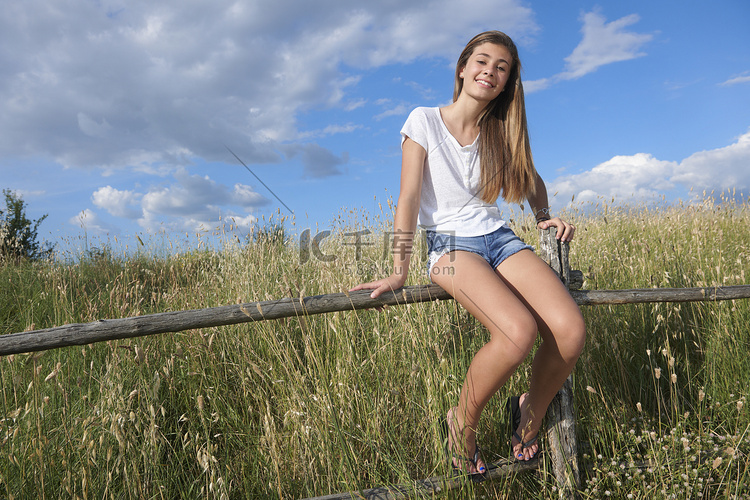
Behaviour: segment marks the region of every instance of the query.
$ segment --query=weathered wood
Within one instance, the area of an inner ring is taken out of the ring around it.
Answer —
[[[580,483],[580,473],[576,435],[576,421],[572,377],[568,377],[548,408],[546,416],[546,455],[549,459],[552,471],[557,481],[559,498],[576,498]]]
[[[309,498],[305,500],[358,500],[362,499],[373,500],[390,500],[412,498],[423,498],[430,497],[460,488],[472,481],[467,475],[461,476],[443,476],[417,480],[408,485],[398,485],[386,486],[351,492],[336,493],[328,495]],[[527,462],[515,461],[489,465],[487,475],[489,481],[528,470],[538,469],[538,459]]]
[[[576,420],[573,390],[572,376],[569,376],[548,407],[546,415],[546,454],[549,458],[552,471],[557,481],[559,499],[575,499],[580,486],[580,478],[575,424]],[[569,262],[569,244],[556,239],[557,228],[553,227],[540,231],[540,247],[542,257],[560,277],[564,284],[570,289],[571,285],[571,272]]]
[[[392,305],[399,305],[452,298],[437,285],[405,287],[394,292],[386,292],[376,299],[370,298],[370,291],[350,292],[231,305],[195,310],[167,312],[128,318],[100,320],[88,323],[73,324],[33,331],[8,334],[0,336],[0,355],[46,350],[61,347],[180,331],[297,316],[366,309]]]
[[[548,230],[539,230],[540,239],[539,257],[547,263],[564,282],[563,267],[563,263],[561,259],[561,245],[569,245],[560,243],[555,237],[557,229],[551,226]],[[565,267],[569,267],[567,262],[565,262]]]
[[[618,290],[588,290],[570,291],[574,299],[579,305],[610,305],[663,302],[709,302],[750,298],[750,285],[736,285],[734,286],[683,288],[665,288]]]
[[[164,333],[305,315],[374,308],[386,305],[399,305],[452,298],[436,284],[405,287],[383,295],[377,299],[371,299],[367,291],[323,295],[293,299],[289,298],[195,310],[159,313],[129,318],[100,320],[88,323],[67,325],[31,331],[0,335],[0,355],[47,350],[55,348]],[[717,301],[750,298],[750,284],[737,286],[672,289],[593,290],[570,291],[574,299],[580,305],[595,305],[664,302]]]

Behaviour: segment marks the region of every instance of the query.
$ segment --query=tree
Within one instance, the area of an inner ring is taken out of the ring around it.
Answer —
[[[20,196],[8,189],[4,189],[3,193],[5,200],[5,209],[0,209],[0,260],[12,259],[19,260],[24,258],[36,260],[50,256],[55,246],[46,242],[40,243],[37,238],[38,227],[46,219],[47,213],[36,220],[29,220],[26,216],[26,204]]]

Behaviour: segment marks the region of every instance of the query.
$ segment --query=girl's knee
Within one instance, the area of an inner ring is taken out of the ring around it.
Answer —
[[[530,321],[522,319],[506,326],[505,329],[492,332],[492,340],[506,357],[510,357],[516,366],[520,365],[529,354],[533,348],[535,343],[538,331],[538,327],[535,321]]]
[[[585,323],[581,315],[569,323],[566,334],[564,338],[565,348],[564,357],[574,362],[580,355],[584,347],[586,338],[586,330]]]
[[[561,317],[551,329],[551,332],[562,358],[570,362],[575,362],[580,355],[585,344],[586,336],[586,328],[584,320],[579,311],[575,311],[579,314],[572,314]]]

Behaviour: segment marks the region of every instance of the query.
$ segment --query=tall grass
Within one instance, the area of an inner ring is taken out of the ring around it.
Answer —
[[[452,300],[372,311],[340,313],[183,332],[0,358],[0,496],[11,498],[254,498],[259,497],[296,498],[398,483],[447,473],[437,422],[455,401],[468,364],[488,333]],[[586,498],[741,498],[750,496],[748,390],[750,304],[745,300],[718,303],[585,307],[589,338],[574,375],[584,481],[580,494]],[[390,217],[345,211],[332,223],[332,233],[309,255],[285,237],[257,237],[246,245],[227,235],[222,245],[170,255],[162,250],[127,257],[103,250],[69,264],[31,263],[0,267],[0,333],[100,319],[342,291],[362,281],[386,275],[390,267],[387,245]],[[580,228],[572,249],[573,267],[584,270],[587,289],[746,284],[745,269],[750,256],[750,210],[747,204],[706,200],[701,204],[655,207],[582,206],[568,214]],[[480,439],[488,459],[510,456],[504,399],[526,388],[529,364],[525,364],[490,404],[481,422]],[[488,484],[468,485],[453,496],[534,497],[555,495],[555,482],[544,469]],[[409,284],[426,283],[424,245],[419,238]],[[513,222],[516,230],[534,245],[537,233],[522,216]]]

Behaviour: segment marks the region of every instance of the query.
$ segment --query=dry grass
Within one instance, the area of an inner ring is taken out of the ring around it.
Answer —
[[[452,301],[374,311],[343,313],[208,329],[0,358],[0,496],[16,498],[189,498],[306,497],[445,474],[437,422],[456,398],[471,355],[486,340],[486,332]],[[750,495],[747,389],[750,310],[747,300],[709,304],[667,304],[585,308],[589,339],[575,374],[579,432],[584,470],[583,498],[744,498]],[[318,256],[334,256],[329,262],[300,252],[298,241],[285,239],[283,231],[267,230],[242,245],[229,230],[210,235],[212,243],[170,253],[168,243],[150,253],[119,255],[109,247],[69,264],[30,264],[0,267],[0,333],[106,318],[342,291],[361,281],[387,274],[390,266],[386,246],[390,217],[345,211],[333,222],[331,235],[323,239]],[[587,289],[743,284],[750,251],[750,211],[747,204],[708,200],[700,204],[654,208],[608,206],[580,207],[570,213],[582,229],[573,247],[574,266],[585,271]],[[527,363],[491,403],[483,419],[479,437],[491,456],[508,456],[509,443],[502,406],[506,395],[522,390],[529,376]],[[551,496],[555,485],[544,471],[458,491],[455,496]],[[424,283],[424,247],[420,239],[410,284]],[[514,228],[533,244],[537,236],[519,216]],[[361,257],[357,258],[356,233],[361,237]],[[294,231],[294,220],[278,221]]]

